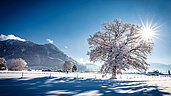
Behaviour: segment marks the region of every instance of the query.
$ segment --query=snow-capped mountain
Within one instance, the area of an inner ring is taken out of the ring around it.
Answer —
[[[8,61],[15,58],[21,58],[25,60],[28,64],[29,67],[40,68],[39,66],[46,68],[47,67],[51,67],[58,66],[56,67],[61,68],[61,64],[62,64],[67,60],[71,60],[75,62],[78,68],[78,70],[85,70],[86,68],[85,66],[81,65],[80,65],[74,60],[70,57],[68,57],[65,53],[60,50],[54,45],[49,43],[50,44],[46,44],[42,45],[36,44],[30,41],[21,41],[17,40],[9,39],[10,40],[0,41],[0,57],[3,57]]]
[[[149,67],[149,71],[151,71],[158,70],[158,71],[167,73],[169,71],[167,70],[171,70],[171,64],[166,65],[168,64],[155,63],[151,63]]]

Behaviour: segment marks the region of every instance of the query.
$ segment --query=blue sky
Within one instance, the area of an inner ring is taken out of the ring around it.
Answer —
[[[158,35],[159,39],[155,39],[155,44],[154,49],[152,53],[148,58],[148,62],[158,63],[171,64],[171,5],[171,1],[163,0],[157,1],[159,0],[27,0],[15,0],[7,1],[9,0],[0,1],[0,34],[9,35],[11,34],[29,41],[32,41],[39,44],[43,44],[48,43],[47,39],[53,40],[53,44],[54,44],[68,55],[75,59],[80,60],[84,59],[84,61],[88,60],[88,56],[86,54],[89,49],[88,47],[87,40],[90,35],[100,30],[101,25],[104,21],[108,22],[112,21],[117,18],[121,19],[123,22],[130,23],[141,24],[140,18],[144,21],[153,19],[153,22],[161,26],[159,29]]]

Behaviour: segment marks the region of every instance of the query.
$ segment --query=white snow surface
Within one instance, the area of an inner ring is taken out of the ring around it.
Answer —
[[[143,96],[170,96],[171,94],[171,77],[167,76],[149,76],[138,74],[127,74],[117,75],[118,79],[112,80],[110,79],[111,75],[112,74],[108,74],[103,78],[102,79],[102,74],[98,73],[73,73],[53,72],[52,72],[30,71],[0,71],[0,88],[4,90],[0,91],[1,92],[1,96],[36,96],[41,95],[46,96],[44,95],[51,96],[103,96]],[[22,74],[23,72],[23,76],[22,78]]]

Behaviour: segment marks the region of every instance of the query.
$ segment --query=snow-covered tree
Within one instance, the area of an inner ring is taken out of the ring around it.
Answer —
[[[14,71],[21,71],[25,69],[23,68],[25,68],[27,64],[26,61],[21,58],[17,58],[19,59],[12,59],[8,65],[8,69]]]
[[[6,58],[1,57],[3,58],[0,57],[0,70],[6,70],[6,63],[7,63],[5,59]]]
[[[116,74],[119,73],[121,73],[122,70],[124,70],[132,68],[139,70],[139,71],[146,70],[148,65],[149,65],[146,61],[147,58],[146,58],[149,53],[151,53],[151,51],[153,47],[153,42],[152,38],[145,38],[144,40],[144,35],[143,30],[144,32],[144,26],[141,26],[133,24],[122,23],[120,20],[117,19],[112,22],[102,24],[102,28],[101,31],[96,32],[94,35],[90,35],[90,39],[89,37],[88,42],[90,48],[90,52],[88,52],[88,54],[90,57],[90,61],[97,62],[95,61],[100,61],[104,63],[101,68],[101,72],[104,74],[108,72],[111,72],[112,74],[112,78],[116,78]]]
[[[53,69],[55,71],[59,70],[58,69],[56,65]]]
[[[74,64],[74,62],[70,60],[67,60],[67,62],[66,60],[64,64],[62,64],[62,68],[61,68],[64,72],[68,72],[67,73],[72,71],[72,68]]]
[[[72,68],[72,72],[76,72],[77,68],[75,64]]]

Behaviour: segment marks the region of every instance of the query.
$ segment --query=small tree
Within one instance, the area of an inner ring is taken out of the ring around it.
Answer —
[[[63,72],[67,72],[67,73],[72,71],[72,68],[74,64],[74,62],[70,60],[69,60],[65,61],[65,62],[62,66],[62,68]]]
[[[168,74],[170,75],[170,70],[168,70]]]
[[[87,53],[90,57],[90,61],[94,61],[95,62],[99,60],[103,62],[105,62],[104,63],[101,68],[101,72],[105,74],[105,73],[110,72],[112,73],[112,78],[115,78],[116,80],[116,75],[117,73],[121,73],[121,70],[125,70],[131,68],[132,68],[136,69],[140,71],[142,70],[146,70],[148,65],[146,61],[147,54],[151,53],[151,52],[153,45],[152,38],[147,34],[151,35],[150,33],[144,34],[146,30],[144,30],[145,28],[144,26],[140,26],[133,24],[131,24],[121,23],[121,21],[117,19],[113,22],[109,23],[104,23],[101,31],[97,32],[88,39],[88,43],[90,47],[91,51]]]
[[[77,68],[75,64],[72,69],[72,72],[76,72]]]
[[[53,70],[56,71],[59,69],[55,66]]]
[[[6,58],[1,57],[3,58],[0,57],[0,70],[6,70],[6,63],[7,63],[5,59]]]
[[[14,71],[20,71],[24,70],[24,69],[26,66],[27,65],[26,61],[21,58],[17,58],[19,59],[12,59],[8,66],[8,69]]]

